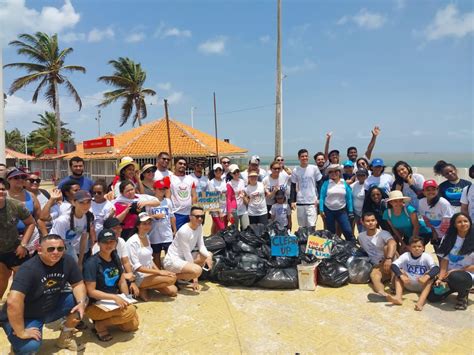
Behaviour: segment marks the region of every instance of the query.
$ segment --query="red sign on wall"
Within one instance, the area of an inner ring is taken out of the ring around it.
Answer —
[[[42,155],[57,155],[57,148],[48,148],[44,150],[43,151]],[[64,150],[64,143],[62,142],[61,141],[60,146],[61,152],[65,151]]]
[[[108,137],[106,138],[102,138],[91,140],[83,141],[83,146],[84,152],[88,153],[95,152],[102,152],[110,150],[110,148],[114,147],[114,138],[112,137]]]

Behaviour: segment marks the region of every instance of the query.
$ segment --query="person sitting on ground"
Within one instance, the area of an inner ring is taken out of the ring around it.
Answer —
[[[202,268],[206,264],[210,270],[213,264],[212,253],[207,250],[203,240],[202,224],[204,217],[204,211],[202,207],[198,206],[192,206],[190,214],[190,221],[177,231],[175,238],[170,246],[163,262],[164,268],[176,274],[177,280],[193,280],[193,289],[198,290],[198,279],[202,272]],[[197,252],[193,252],[196,248]]]
[[[439,192],[440,196],[448,200],[453,207],[455,212],[460,212],[462,191],[467,186],[471,185],[471,182],[460,178],[458,176],[457,168],[453,164],[440,160],[435,164],[433,168],[435,175],[442,175],[446,180],[439,185]]]
[[[100,341],[109,341],[113,339],[108,330],[109,326],[118,326],[121,331],[130,332],[137,330],[139,324],[138,317],[135,306],[127,302],[120,294],[129,295],[129,290],[123,272],[122,264],[116,250],[118,239],[114,232],[108,229],[102,229],[98,236],[98,243],[100,250],[97,254],[88,259],[84,267],[84,280],[88,295],[91,301],[85,312],[88,317],[94,321],[94,331]],[[113,310],[104,310],[94,303],[101,300],[113,300],[119,307]]]
[[[35,221],[33,217],[26,207],[21,202],[7,197],[7,192],[9,185],[7,181],[0,178],[0,230],[2,234],[0,241],[0,300],[8,287],[8,282],[13,270],[16,271],[21,264],[28,260],[28,251],[26,247],[35,229]],[[20,240],[19,233],[17,228],[17,224],[20,220],[24,222],[25,227],[23,235]]]
[[[291,208],[289,204],[288,205],[285,192],[281,190],[278,190],[275,195],[275,202],[272,206],[270,212],[271,217],[272,221],[276,221],[280,229],[290,230],[292,229]]]
[[[152,218],[145,212],[140,212],[136,223],[137,231],[126,243],[128,253],[136,278],[135,282],[139,289],[139,296],[144,302],[150,299],[148,293],[148,289],[154,289],[165,295],[173,297],[177,296],[177,289],[174,285],[176,281],[176,275],[172,272],[161,270],[157,267],[153,261],[153,252],[148,235],[152,228]]]
[[[431,231],[425,224],[424,220],[419,220],[416,210],[410,205],[406,206],[406,203],[410,201],[410,198],[403,195],[401,191],[396,190],[390,192],[387,200],[388,208],[384,211],[383,218],[388,223],[395,238],[399,246],[399,253],[404,253],[410,239],[415,236],[418,236],[424,239],[425,246],[431,239],[432,235]]]
[[[154,183],[155,197],[160,201],[160,205],[156,207],[147,207],[147,212],[153,219],[152,229],[149,235],[151,246],[153,250],[153,259],[158,268],[161,268],[161,254],[162,250],[166,254],[176,232],[176,220],[172,211],[174,207],[172,201],[168,198],[165,197],[169,188],[169,178],[165,177],[163,180],[159,180]]]
[[[460,201],[461,203],[461,212],[470,215],[471,219],[473,219],[474,217],[474,188],[471,183],[471,185],[464,187],[462,193]],[[470,165],[472,166],[469,169],[469,175],[471,179],[474,179],[474,165]]]
[[[422,238],[414,237],[410,240],[409,247],[409,251],[401,255],[397,260],[393,261],[391,269],[395,276],[395,296],[389,294],[386,296],[388,301],[396,305],[403,305],[402,295],[404,289],[414,292],[420,293],[419,299],[414,308],[417,312],[422,310],[435,278],[439,272],[439,268],[435,263],[431,255],[425,252],[425,246]]]
[[[474,229],[472,226],[472,221],[468,215],[463,213],[455,213],[451,219],[449,228],[438,250],[438,256],[441,257],[439,278],[428,296],[428,302],[439,302],[445,300],[450,293],[457,293],[457,301],[455,307],[456,310],[466,310],[468,305],[468,300],[469,292],[473,285],[474,273]]]
[[[391,234],[387,231],[378,229],[378,224],[374,213],[368,212],[363,214],[362,219],[366,231],[359,234],[358,240],[363,250],[365,250],[369,256],[370,261],[374,266],[371,272],[370,277],[374,291],[381,296],[386,297],[387,293],[385,291],[384,282],[391,280],[391,266],[396,254],[396,247],[397,245]]]
[[[409,205],[413,207],[418,210],[419,203],[419,199],[423,198],[423,184],[425,180],[422,174],[413,173],[413,169],[407,162],[403,161],[399,161],[395,163],[392,169],[392,172],[395,180],[392,186],[391,190],[397,190],[402,191],[403,195],[411,198]]]
[[[73,336],[74,328],[83,316],[88,300],[81,273],[77,264],[71,256],[65,254],[65,246],[64,241],[59,235],[51,234],[41,238],[38,254],[23,264],[15,275],[9,295],[0,316],[3,328],[11,345],[14,353],[31,354],[38,352],[42,343],[42,330],[44,325],[65,317],[67,318],[56,345],[60,348],[76,351],[84,350],[84,345],[77,344]],[[72,288],[72,293],[66,290],[70,287]]]
[[[120,237],[122,231],[122,227],[120,221],[114,217],[110,217],[104,221],[103,225],[103,229],[108,229],[112,230],[115,234],[115,236],[118,236],[117,241],[116,251],[120,260],[124,270],[123,274],[126,280],[129,285],[129,292],[135,296],[138,296],[139,290],[135,282],[135,277],[131,263],[129,258],[125,240]],[[97,242],[92,248],[92,255],[97,254],[100,250],[99,244]]]

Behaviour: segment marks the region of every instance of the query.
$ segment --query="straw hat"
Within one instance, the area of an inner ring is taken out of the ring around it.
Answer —
[[[404,196],[402,192],[398,190],[395,190],[390,192],[387,199],[386,198],[386,202],[389,202],[393,200],[397,200],[401,199],[405,202],[409,202],[411,199],[410,197]]]
[[[135,168],[135,170],[139,170],[140,168],[138,164],[132,160],[123,160],[123,158],[119,165],[116,171],[116,175],[120,175],[120,172],[125,168],[130,165],[133,165]]]

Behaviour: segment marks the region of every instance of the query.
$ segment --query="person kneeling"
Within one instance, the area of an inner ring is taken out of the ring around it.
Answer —
[[[144,302],[149,300],[147,289],[154,289],[165,295],[173,297],[177,296],[177,289],[175,285],[176,279],[176,275],[172,272],[164,270],[160,270],[153,261],[153,252],[148,235],[152,229],[152,219],[145,211],[138,215],[136,226],[138,230],[126,243],[130,261],[134,270],[136,279],[135,282],[139,288],[139,296]]]
[[[138,329],[139,321],[135,306],[129,303],[118,294],[120,293],[128,295],[129,291],[125,278],[121,262],[116,250],[117,242],[117,237],[113,231],[109,229],[104,229],[99,233],[98,242],[100,251],[96,254],[87,260],[84,270],[84,278],[88,295],[93,303],[88,306],[86,310],[86,314],[90,319],[94,321],[96,335],[100,341],[109,341],[113,339],[108,331],[108,327],[113,326],[118,326],[122,331],[131,332]],[[101,300],[112,300],[120,307],[114,310],[106,311],[94,303]]]
[[[435,264],[433,259],[429,254],[424,252],[425,248],[422,238],[414,237],[409,242],[409,247],[410,251],[403,254],[396,260],[392,264],[391,269],[395,275],[395,296],[388,294],[386,297],[388,301],[399,306],[403,303],[402,298],[403,288],[413,292],[421,292],[419,299],[415,306],[416,311],[422,310],[432,286],[435,277],[439,272],[439,267]]]
[[[180,280],[193,280],[193,289],[198,290],[198,279],[202,272],[202,269],[205,264],[212,269],[212,253],[208,251],[203,241],[202,226],[202,222],[204,218],[204,211],[202,207],[198,206],[191,207],[190,222],[182,226],[176,234],[175,238],[170,246],[163,262],[163,265],[166,270],[176,273],[176,278]],[[194,249],[198,249],[198,252],[193,252]]]
[[[88,301],[86,290],[79,267],[73,257],[65,254],[65,247],[64,240],[58,235],[51,234],[41,238],[38,254],[22,264],[15,275],[7,301],[0,315],[0,320],[15,354],[29,354],[38,352],[42,342],[42,329],[44,325],[65,317],[67,318],[56,345],[61,348],[77,351],[83,350],[84,346],[76,343],[73,335],[75,327],[83,316]],[[72,288],[72,293],[65,290],[68,282]]]

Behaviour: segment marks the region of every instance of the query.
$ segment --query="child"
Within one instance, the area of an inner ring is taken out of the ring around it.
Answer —
[[[435,277],[439,272],[439,268],[434,262],[432,258],[429,254],[424,252],[425,248],[422,238],[414,237],[409,242],[409,252],[404,253],[396,260],[392,264],[391,268],[396,277],[395,280],[396,296],[388,295],[386,297],[389,302],[396,305],[402,305],[402,294],[404,288],[413,292],[421,292],[418,301],[415,306],[415,311],[422,311]]]
[[[365,231],[361,220],[363,207],[365,198],[365,194],[364,183],[368,176],[368,171],[364,168],[359,168],[356,173],[357,180],[351,185],[353,202],[354,212],[355,217],[354,222],[358,229],[359,233]]]
[[[276,220],[279,227],[287,229],[291,231],[292,227],[291,214],[291,209],[286,200],[285,192],[282,190],[278,190],[275,194],[275,199],[276,203],[273,204],[270,212],[272,221]]]
[[[161,251],[165,251],[165,255],[176,233],[176,218],[172,212],[173,208],[173,204],[171,200],[165,196],[169,187],[169,180],[158,180],[153,184],[155,195],[161,203],[158,207],[147,207],[147,212],[153,219],[152,231],[149,234],[150,244],[153,250],[153,256],[154,262],[160,269],[161,261],[160,263]]]

